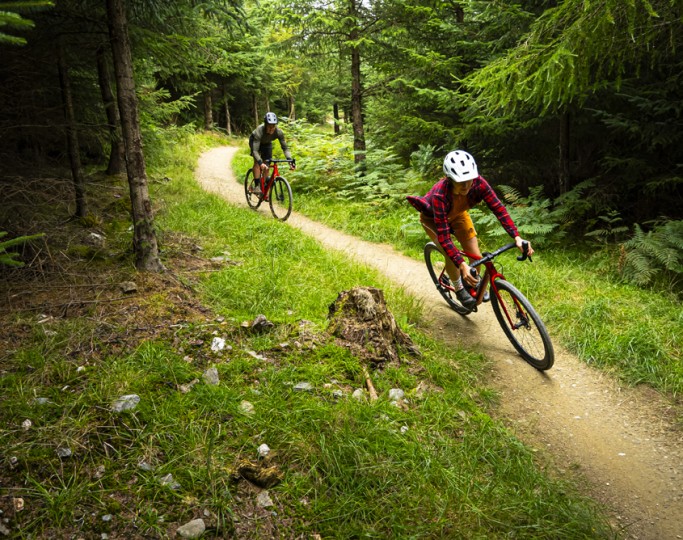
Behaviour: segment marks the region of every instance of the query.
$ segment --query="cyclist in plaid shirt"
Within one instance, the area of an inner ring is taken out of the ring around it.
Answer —
[[[446,176],[439,180],[424,197],[407,196],[407,200],[420,212],[420,221],[431,240],[437,244],[446,255],[446,266],[447,272],[456,289],[456,297],[468,310],[476,305],[476,301],[464,287],[461,275],[470,286],[476,286],[478,280],[471,275],[468,263],[464,260],[462,252],[457,249],[451,238],[451,234],[455,235],[464,250],[477,256],[481,256],[474,226],[467,211],[482,201],[486,203],[509,235],[514,239],[517,246],[522,250],[522,239],[507,210],[486,180],[479,175],[475,161],[469,153],[459,150],[448,153],[444,161],[443,169]],[[532,256],[533,250],[529,242],[528,254]]]

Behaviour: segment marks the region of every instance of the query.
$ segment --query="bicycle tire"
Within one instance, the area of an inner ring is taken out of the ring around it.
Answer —
[[[459,314],[465,316],[469,315],[471,311],[458,302],[454,296],[448,289],[444,288],[440,282],[440,276],[444,273],[446,257],[432,241],[425,245],[424,252],[425,261],[431,278],[437,289],[448,305],[448,306]]]
[[[268,195],[271,212],[275,218],[281,221],[286,221],[290,215],[292,210],[292,192],[291,187],[285,178],[278,176],[275,179]]]
[[[253,180],[253,170],[249,169],[245,175],[244,186],[245,196],[249,207],[253,209],[257,209],[260,205],[262,201],[262,197],[250,191],[250,188]]]
[[[491,292],[491,305],[499,323],[509,340],[522,358],[535,368],[541,371],[549,370],[554,365],[554,349],[546,328],[535,310],[523,294],[510,283],[502,279],[497,279],[495,283],[498,292],[516,328],[511,327],[506,315],[501,306],[497,295]],[[520,305],[524,311],[519,310]]]

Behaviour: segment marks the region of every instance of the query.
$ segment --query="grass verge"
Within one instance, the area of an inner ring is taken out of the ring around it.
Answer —
[[[230,205],[198,189],[190,170],[206,141],[195,138],[160,171],[152,169],[151,177],[171,179],[152,183],[167,274],[135,274],[126,250],[131,233],[117,226],[106,230],[115,256],[62,260],[64,272],[34,276],[44,291],[2,313],[0,440],[3,455],[0,473],[0,506],[11,534],[18,538],[90,537],[171,538],[180,524],[201,517],[209,528],[205,536],[223,538],[354,538],[510,538],[608,538],[614,535],[594,504],[580,496],[569,481],[553,479],[536,465],[533,453],[486,414],[493,395],[481,382],[487,362],[469,351],[448,349],[413,330],[418,311],[412,300],[388,285],[379,274],[324,251],[314,241],[272,218]],[[372,373],[380,398],[373,402],[351,398],[351,391],[363,385],[362,362],[325,334],[327,308],[340,291],[358,285],[384,288],[390,309],[421,350],[422,358],[405,357],[401,363]],[[279,481],[265,491],[244,479],[244,463],[258,463],[257,448],[266,443],[272,450],[265,461]],[[240,323],[262,313],[275,325],[268,333],[254,334]],[[120,190],[99,190],[101,203],[124,220],[125,205],[110,205]],[[138,406],[116,413],[111,404],[128,393],[140,396]],[[117,285],[123,280],[136,281],[137,293],[122,296]],[[390,388],[404,389],[407,398],[395,405],[387,397]],[[78,234],[77,225],[62,222],[65,239]],[[220,383],[206,383],[205,372],[214,367]],[[299,382],[310,383],[310,391],[297,391]],[[104,223],[117,222],[111,214]]]

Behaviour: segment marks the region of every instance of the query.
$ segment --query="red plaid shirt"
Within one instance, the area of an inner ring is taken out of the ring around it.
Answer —
[[[437,228],[437,237],[440,244],[444,249],[449,258],[458,266],[464,261],[461,251],[457,249],[451,238],[451,231],[448,221],[448,215],[452,207],[453,202],[450,189],[450,180],[445,176],[436,183],[424,197],[407,196],[407,201],[420,212],[433,218]],[[518,231],[507,210],[488,183],[483,177],[480,176],[474,180],[471,188],[467,195],[470,209],[483,200],[492,211],[508,234],[513,238],[518,236]]]

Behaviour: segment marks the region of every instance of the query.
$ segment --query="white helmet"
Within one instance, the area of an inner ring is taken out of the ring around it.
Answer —
[[[447,177],[456,182],[463,182],[475,179],[479,176],[477,166],[474,159],[469,153],[459,150],[448,153],[444,160],[443,166],[443,170]]]
[[[267,112],[264,117],[264,123],[267,124],[277,124],[278,122],[277,116],[273,113],[271,112]]]

